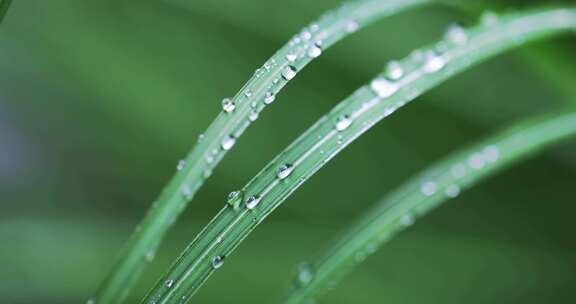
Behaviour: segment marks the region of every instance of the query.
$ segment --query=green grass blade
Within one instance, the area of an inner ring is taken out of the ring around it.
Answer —
[[[422,172],[382,199],[341,237],[320,259],[301,268],[295,280],[295,284],[285,303],[305,303],[331,288],[345,275],[399,232],[412,225],[416,218],[426,215],[430,211],[457,196],[464,190],[472,187],[482,180],[494,174],[510,165],[565,139],[576,136],[576,112],[571,112],[528,121],[515,126],[467,148],[453,154]]]
[[[268,165],[240,191],[230,199],[226,205],[185,250],[170,269],[144,299],[144,303],[165,303],[186,302],[242,241],[257,226],[293,192],[340,151],[376,123],[419,95],[459,72],[475,64],[523,43],[576,28],[576,9],[546,9],[512,14],[497,18],[483,18],[484,22],[471,30],[451,29],[446,39],[435,45],[427,51],[417,51],[401,62],[389,64],[387,71],[343,101],[313,126]]]
[[[12,2],[12,0],[0,0],[0,24],[2,23]]]
[[[100,303],[117,303],[126,298],[131,288],[146,266],[154,257],[154,253],[168,230],[182,211],[227,152],[267,105],[273,102],[277,93],[302,69],[311,61],[333,44],[379,18],[428,3],[433,0],[396,0],[392,1],[372,0],[360,0],[347,3],[340,8],[324,15],[320,19],[303,30],[264,64],[233,98],[224,100],[223,111],[200,138],[197,144],[185,159],[178,164],[178,171],[165,188],[135,231],[123,250],[117,263],[110,274],[99,288],[93,301]]]

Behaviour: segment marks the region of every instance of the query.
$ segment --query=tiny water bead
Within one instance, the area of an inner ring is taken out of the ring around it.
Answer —
[[[261,199],[261,197],[257,195],[253,195],[248,198],[245,203],[246,208],[251,210],[255,208],[259,203]]]
[[[95,298],[89,298],[86,302],[86,304],[96,304],[96,302]]]
[[[192,192],[191,188],[187,185],[183,185],[181,189],[181,191],[184,197],[188,199],[190,199],[192,196]]]
[[[476,169],[482,169],[485,165],[485,161],[484,156],[480,153],[473,153],[468,159],[468,164],[471,168]]]
[[[266,104],[270,104],[274,102],[276,97],[274,93],[272,92],[268,92],[265,94],[264,103]]]
[[[316,43],[311,46],[310,47],[308,51],[308,56],[311,58],[315,58],[319,57],[322,53],[322,49],[319,43]]]
[[[186,161],[184,160],[180,160],[177,165],[177,171],[179,171],[183,170],[186,164]]]
[[[499,19],[498,15],[491,11],[487,11],[483,12],[480,18],[481,25],[490,26],[497,24],[499,21]]]
[[[354,33],[355,32],[359,29],[359,25],[357,21],[355,20],[351,20],[350,22],[349,20],[345,26],[345,30],[350,33]]]
[[[252,91],[250,89],[246,89],[244,92],[244,95],[247,97],[251,97],[252,95]]]
[[[499,158],[500,154],[499,149],[495,146],[492,145],[485,148],[482,153],[483,153],[484,157],[487,162],[492,163],[496,162]]]
[[[460,186],[453,184],[454,185],[449,185],[445,190],[445,194],[450,198],[454,198],[458,196],[459,195],[461,191]]]
[[[286,54],[286,59],[290,62],[294,62],[297,58],[297,54],[291,52],[291,53]]]
[[[236,139],[233,135],[229,135],[225,138],[224,138],[221,144],[221,148],[224,150],[230,150],[234,145],[236,141]]]
[[[259,113],[256,111],[251,111],[251,112],[248,117],[248,119],[252,122],[256,121],[259,117]]]
[[[431,50],[429,50],[424,53],[424,60],[425,60],[423,68],[426,73],[433,73],[439,71],[443,69],[446,63],[446,61],[442,56]]]
[[[286,80],[288,81],[292,79],[296,76],[297,72],[297,70],[294,66],[288,65],[282,72],[282,77]]]
[[[370,87],[374,93],[380,97],[381,98],[387,98],[395,94],[399,89],[399,87],[397,83],[388,80],[382,77],[380,77],[375,79],[371,81]]]
[[[278,172],[277,177],[282,180],[288,177],[293,171],[294,167],[290,164],[283,164],[278,170]]]
[[[224,258],[221,256],[214,256],[212,260],[212,267],[213,269],[217,269],[223,266],[224,262]]]
[[[451,24],[446,31],[445,36],[447,40],[454,44],[459,45],[463,45],[467,43],[468,39],[468,35],[466,32],[460,25],[456,24]]]
[[[174,284],[174,280],[170,279],[165,281],[165,285],[167,288],[171,288]]]
[[[404,214],[399,220],[399,222],[402,226],[406,227],[411,226],[414,224],[415,220],[414,216],[410,213],[406,213],[408,214]]]
[[[297,281],[299,284],[303,285],[307,284],[311,282],[313,278],[313,272],[311,266],[307,263],[303,263],[298,266]]]
[[[421,185],[421,191],[424,195],[429,196],[433,195],[437,190],[437,186],[435,182],[426,182]]]
[[[343,131],[345,130],[351,125],[352,121],[350,117],[351,116],[344,114],[346,115],[342,115],[337,119],[336,124],[335,126],[337,131]]]
[[[241,192],[239,191],[233,191],[229,193],[227,200],[227,204],[235,208],[238,206],[242,198],[241,196]]]
[[[224,98],[222,101],[222,106],[223,110],[227,113],[229,113],[235,110],[236,106],[233,100],[229,98]]]
[[[397,80],[403,77],[404,73],[404,71],[401,65],[398,61],[391,61],[387,64],[386,69],[386,75],[389,79],[393,80]]]

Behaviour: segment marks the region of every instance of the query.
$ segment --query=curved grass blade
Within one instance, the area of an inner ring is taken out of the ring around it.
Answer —
[[[0,24],[2,23],[12,2],[12,0],[0,0]]]
[[[484,18],[484,22],[470,30],[452,27],[444,40],[425,51],[417,51],[403,61],[390,63],[386,72],[380,75],[367,86],[363,86],[322,118],[269,164],[239,192],[233,192],[227,204],[182,253],[170,269],[144,299],[145,303],[167,303],[186,302],[242,241],[257,226],[293,192],[340,151],[376,123],[424,92],[473,65],[526,42],[567,31],[576,29],[576,9],[572,8],[545,9],[507,15],[502,17]]]
[[[362,262],[367,257],[401,231],[412,225],[416,219],[459,195],[464,190],[472,187],[480,181],[493,175],[503,169],[561,141],[576,136],[576,111],[547,117],[519,124],[478,143],[453,154],[422,172],[382,199],[341,237],[322,257],[312,264],[302,264],[297,275],[293,289],[285,302],[290,304],[305,303],[334,287],[340,279]]]
[[[360,0],[347,3],[340,8],[326,14],[296,35],[270,59],[266,62],[233,98],[223,99],[223,111],[199,139],[198,143],[184,160],[180,161],[177,167],[178,171],[161,193],[125,246],[115,267],[100,287],[92,301],[100,303],[118,303],[124,300],[147,264],[154,258],[154,254],[164,236],[191,199],[224,156],[233,146],[237,140],[265,107],[274,101],[277,93],[303,68],[326,49],[338,41],[379,18],[435,1],[429,0]]]

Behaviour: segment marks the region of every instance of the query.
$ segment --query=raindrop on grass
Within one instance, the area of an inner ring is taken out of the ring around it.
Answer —
[[[235,110],[236,106],[234,101],[232,99],[228,98],[224,98],[222,101],[222,106],[223,110],[227,113],[229,113]]]
[[[266,104],[270,104],[275,101],[276,95],[272,92],[268,92],[265,94],[264,103]]]
[[[397,80],[401,78],[404,74],[404,71],[402,67],[398,61],[391,61],[387,64],[386,69],[386,75],[389,79],[393,80]]]
[[[236,141],[236,139],[234,136],[230,135],[223,139],[223,140],[221,144],[221,148],[224,150],[230,150],[234,145]]]
[[[345,130],[351,125],[352,121],[350,117],[351,116],[344,114],[346,115],[342,115],[338,118],[335,126],[337,131],[343,131]]]
[[[247,97],[251,97],[252,95],[252,91],[250,89],[246,89],[244,92],[244,95]]]
[[[445,194],[450,198],[454,198],[458,196],[460,194],[461,190],[459,186],[455,184],[448,186],[445,190]]]
[[[167,288],[171,288],[174,284],[174,280],[170,279],[165,281],[165,285]]]
[[[311,58],[315,58],[319,57],[322,53],[322,49],[319,43],[316,43],[311,46],[310,47],[308,51],[308,56]]]
[[[426,182],[421,185],[421,191],[424,195],[429,196],[433,195],[437,190],[437,186],[435,182]]]
[[[255,208],[259,203],[261,199],[261,197],[257,195],[253,195],[248,198],[245,203],[246,208],[251,210]]]
[[[252,122],[253,122],[257,120],[259,116],[259,113],[257,111],[253,111],[249,114],[248,119]]]
[[[181,189],[181,192],[185,198],[190,199],[192,196],[192,191],[189,185],[183,185]]]
[[[399,221],[402,226],[406,227],[410,226],[414,224],[415,220],[414,216],[410,213],[407,213],[401,217]]]
[[[176,169],[177,167],[177,171],[179,171],[183,170],[186,164],[186,161],[184,160],[180,160],[178,163]]]
[[[354,20],[351,20],[346,24],[345,29],[347,32],[352,33],[356,32],[358,30],[359,26],[358,22]]]
[[[212,260],[212,267],[213,269],[217,269],[223,266],[224,262],[224,258],[221,256],[215,256]]]
[[[297,58],[297,55],[294,53],[289,53],[286,55],[286,59],[290,62],[294,62]]]
[[[393,82],[381,77],[380,77],[373,80],[370,85],[371,88],[374,92],[377,95],[381,98],[387,98],[393,95],[398,91],[399,87],[395,82]]]
[[[424,57],[425,63],[424,61],[424,66],[423,68],[426,73],[433,73],[439,71],[443,69],[446,63],[446,61],[442,56],[431,50],[430,50],[426,52],[425,51]]]
[[[277,177],[282,180],[288,177],[293,171],[294,167],[290,164],[283,164],[278,170],[278,172]]]
[[[291,66],[288,66],[283,70],[282,75],[283,78],[288,81],[292,79],[296,76],[297,72],[297,69],[293,66],[289,65]]]
[[[447,40],[454,44],[459,45],[463,45],[467,43],[468,39],[468,35],[466,32],[460,25],[456,24],[451,24],[446,31],[445,36]]]
[[[297,282],[301,285],[305,285],[311,282],[313,278],[313,273],[312,269],[310,265],[306,263],[305,263],[298,265]]]

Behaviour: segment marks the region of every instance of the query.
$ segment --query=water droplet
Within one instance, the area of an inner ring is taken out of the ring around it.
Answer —
[[[359,25],[356,20],[351,20],[346,24],[345,29],[347,32],[352,33],[357,31],[359,27]]]
[[[445,190],[445,194],[450,198],[454,198],[458,196],[460,194],[461,190],[459,186],[455,184],[448,186]]]
[[[312,34],[306,30],[302,32],[300,36],[303,40],[310,40],[312,38]]]
[[[349,115],[342,115],[337,119],[336,126],[336,130],[340,131],[344,131],[345,130],[351,125],[352,121]]]
[[[310,30],[311,32],[315,32],[319,30],[319,25],[315,23],[314,23],[310,25]]]
[[[499,150],[496,146],[492,145],[487,147],[483,150],[484,157],[487,162],[492,163],[496,162],[499,158],[500,155]]]
[[[373,80],[370,85],[371,88],[375,93],[377,95],[381,98],[387,98],[393,95],[398,91],[399,87],[395,82],[392,82],[384,78],[380,77]]]
[[[155,256],[155,250],[148,250],[145,255],[145,260],[148,262],[150,262],[154,260]]]
[[[459,45],[463,45],[467,43],[468,39],[468,35],[466,32],[460,25],[456,24],[451,24],[446,31],[445,36],[447,40],[454,44]]]
[[[290,65],[291,66],[288,66],[283,70],[282,75],[283,78],[288,81],[292,79],[296,76],[297,72],[296,68],[295,67]]]
[[[480,20],[481,24],[487,26],[491,26],[496,24],[499,22],[499,18],[498,15],[491,11],[486,11],[481,15]]]
[[[95,298],[89,298],[86,302],[86,304],[96,304],[96,302]]]
[[[181,190],[181,191],[185,198],[190,199],[192,196],[192,191],[190,187],[191,186],[186,185],[182,185]]]
[[[302,285],[305,285],[311,282],[313,278],[313,272],[311,266],[307,263],[303,263],[298,266],[297,282]]]
[[[207,155],[205,158],[206,162],[209,164],[213,163],[214,159],[215,158],[211,155]]]
[[[174,280],[170,279],[165,281],[165,285],[167,288],[171,288],[174,284]]]
[[[251,97],[252,95],[252,91],[250,89],[246,89],[244,92],[244,95],[247,97]]]
[[[485,161],[483,155],[479,153],[475,153],[471,155],[468,160],[468,164],[471,168],[476,169],[482,169],[485,165]]]
[[[278,170],[278,172],[277,177],[282,180],[288,177],[292,172],[294,168],[291,164],[283,164]]]
[[[450,170],[450,172],[453,178],[458,179],[464,177],[466,174],[466,168],[464,165],[460,164],[455,164],[457,165],[452,166]]]
[[[289,53],[286,55],[286,59],[290,62],[294,62],[297,58],[297,54],[293,53]]]
[[[204,140],[205,136],[204,134],[200,134],[198,137],[198,143],[202,142]]]
[[[410,213],[407,213],[402,216],[399,221],[402,226],[406,227],[410,226],[414,224],[415,220],[414,216]]]
[[[245,203],[246,208],[250,209],[250,210],[255,208],[259,203],[261,199],[261,197],[257,195],[253,195],[248,198]]]
[[[234,145],[236,141],[236,139],[234,136],[230,135],[223,139],[223,140],[221,144],[221,148],[224,150],[230,150]]]
[[[179,171],[183,170],[186,164],[186,161],[184,160],[180,160],[177,165],[177,171]]]
[[[310,47],[308,51],[308,56],[311,58],[315,58],[319,57],[322,53],[322,49],[320,45],[317,43],[316,43],[311,46]]]
[[[215,256],[212,260],[212,265],[213,269],[217,269],[223,266],[224,262],[224,257],[220,256]]]
[[[270,104],[275,101],[276,95],[272,92],[268,92],[265,94],[264,103],[266,104]]]
[[[433,73],[439,71],[445,67],[446,61],[442,56],[437,54],[433,51],[429,50],[424,54],[425,60],[424,66],[423,68],[426,73]]]
[[[257,120],[259,116],[259,113],[257,111],[253,111],[249,114],[248,119],[252,122],[253,122]]]
[[[437,190],[437,186],[435,182],[426,182],[421,185],[421,191],[424,195],[429,196],[433,195]]]
[[[393,80],[397,80],[401,78],[404,74],[404,71],[402,67],[398,61],[391,61],[387,64],[386,71],[386,75],[389,79]]]
[[[234,101],[231,100],[233,99],[228,98],[224,98],[222,101],[222,106],[223,110],[227,113],[229,113],[235,110],[236,106]]]

